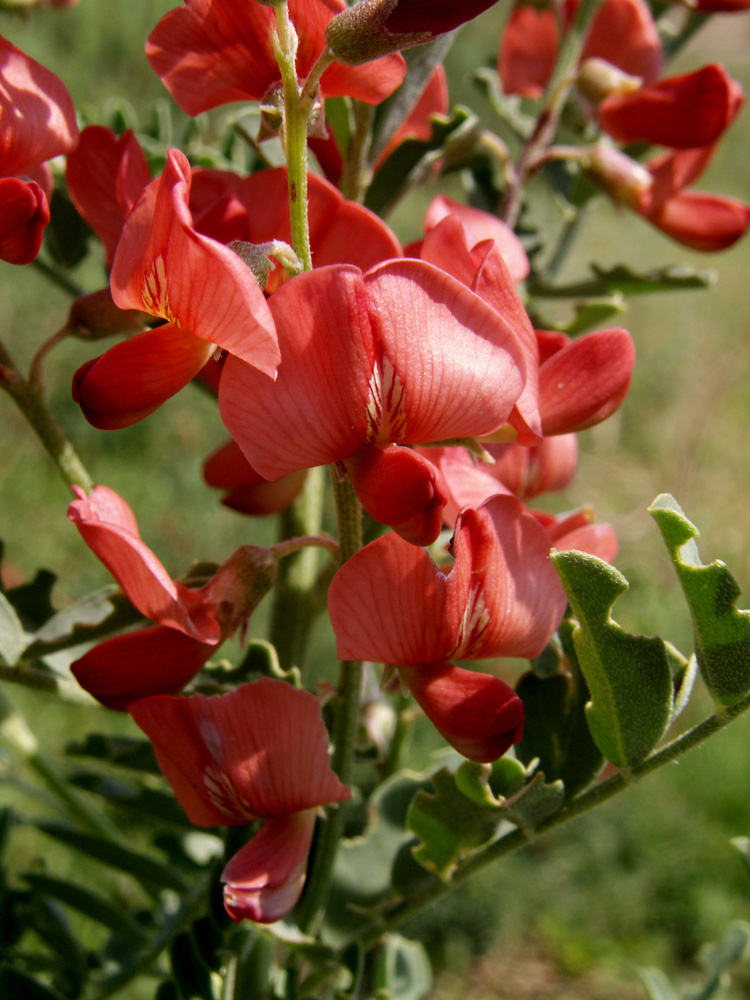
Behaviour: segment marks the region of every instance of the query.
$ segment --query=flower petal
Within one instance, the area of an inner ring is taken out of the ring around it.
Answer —
[[[220,637],[219,625],[195,594],[171,579],[157,557],[140,539],[133,513],[122,498],[105,486],[96,486],[88,496],[78,487],[73,487],[78,499],[69,505],[68,517],[77,527],[84,541],[106,567],[138,610],[152,620],[180,631],[186,635],[205,643],[216,644]]]
[[[174,694],[182,689],[200,670],[215,648],[172,628],[156,626],[147,629],[125,634],[102,642],[71,664],[71,671],[80,685],[103,705],[114,710],[125,710],[137,700],[160,694]]]
[[[27,174],[30,168],[74,148],[78,135],[74,106],[66,88],[57,76],[0,36],[0,120],[2,124],[2,142],[0,146],[0,175]]]
[[[483,763],[494,761],[522,738],[525,713],[523,703],[510,686],[494,676],[462,668],[449,663],[401,668],[401,673],[410,690],[428,717],[451,746],[468,759]]]
[[[38,183],[12,177],[0,179],[0,259],[16,265],[28,264],[35,259],[41,246],[44,230],[49,222],[50,212],[46,195]]]
[[[307,810],[298,813],[266,820],[260,831],[232,857],[222,872],[221,880],[224,884],[224,901],[227,911],[233,920],[249,919],[261,923],[271,923],[283,918],[293,909],[301,894],[305,882],[307,863],[315,822],[315,810]]]
[[[131,337],[112,347],[98,358],[86,363],[75,373],[73,381],[73,398],[80,405],[86,419],[97,428],[111,430],[130,426],[148,416],[196,377],[213,353],[213,346],[170,323]]]
[[[514,8],[501,37],[498,62],[499,72],[504,92],[530,98],[538,98],[542,95],[551,77],[556,60],[559,43],[559,31],[555,11],[550,9],[538,10],[528,4]]]
[[[136,308],[161,317],[202,339],[223,348],[273,377],[280,357],[272,318],[264,296],[250,270],[232,250],[194,230],[189,204],[191,173],[187,160],[181,152],[173,149],[169,153],[162,176],[147,186],[126,221],[112,268],[111,283],[113,299],[120,308]]]

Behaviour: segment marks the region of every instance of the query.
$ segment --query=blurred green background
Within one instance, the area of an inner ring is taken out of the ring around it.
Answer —
[[[444,998],[641,997],[636,968],[656,964],[686,983],[696,974],[696,949],[721,935],[730,919],[750,917],[750,878],[729,839],[750,833],[750,720],[742,719],[705,746],[591,815],[531,846],[409,926],[429,943],[442,971],[434,996]],[[750,594],[750,455],[744,435],[750,419],[749,281],[750,239],[717,256],[701,255],[675,246],[641,220],[600,199],[591,213],[561,278],[584,278],[589,260],[605,266],[626,263],[639,270],[678,262],[716,271],[719,281],[711,290],[635,297],[621,321],[637,342],[637,363],[630,393],[620,412],[603,425],[581,435],[580,474],[570,491],[548,503],[555,511],[592,503],[599,519],[613,522],[621,542],[617,565],[631,582],[631,591],[616,605],[615,617],[628,630],[661,634],[685,652],[691,651],[689,619],[659,534],[644,508],[662,491],[672,492],[700,530],[703,561],[722,558]],[[199,476],[204,457],[227,438],[212,402],[190,386],[145,422],[122,432],[104,433],[89,427],[70,397],[71,374],[102,347],[69,341],[54,351],[46,366],[48,398],[94,479],[119,491],[136,511],[143,537],[176,576],[198,557],[222,562],[238,544],[271,541],[271,527],[224,510]],[[143,41],[171,0],[83,0],[75,10],[0,16],[0,33],[59,74],[88,121],[104,121],[115,107],[134,108],[142,125],[172,104],[143,56]],[[59,608],[110,579],[64,516],[70,494],[9,398],[0,399],[0,537],[5,545],[3,570],[7,582],[19,582],[46,566],[59,576],[53,596]],[[70,299],[33,269],[0,264],[0,336],[24,370],[38,345],[64,323]],[[14,689],[9,692],[51,754],[61,756],[70,737],[97,728],[132,732],[129,721],[93,707],[63,707],[54,699]],[[493,9],[464,29],[447,62],[452,101],[478,108],[494,128],[491,112],[471,80],[479,65],[494,66],[502,10]],[[716,16],[683,52],[675,70],[719,61],[750,90],[750,21],[750,16]],[[750,200],[750,119],[741,113],[699,186]],[[392,223],[404,241],[420,235],[422,210],[437,188],[401,205]],[[19,864],[36,864],[49,845],[33,837],[12,845]],[[89,290],[105,284],[99,257],[75,271],[74,278]],[[540,194],[539,224],[559,225],[555,207]],[[320,632],[315,655],[332,659],[330,635]],[[701,692],[689,710],[694,721],[711,710]],[[749,972],[735,983],[732,996],[750,996]],[[265,611],[261,605],[250,632],[262,636]],[[446,189],[456,196],[460,183],[454,177]],[[21,794],[6,783],[9,800]]]

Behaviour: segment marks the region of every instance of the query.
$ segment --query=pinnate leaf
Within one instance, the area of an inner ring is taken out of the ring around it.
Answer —
[[[698,530],[687,518],[671,494],[660,494],[648,510],[656,521],[669,551],[689,607],[693,623],[696,656],[703,680],[712,696],[719,705],[728,706],[734,704],[750,691],[750,612],[738,610],[734,604],[742,591],[724,563],[718,560],[708,565],[701,564],[695,539],[699,536]]]
[[[585,712],[593,739],[608,761],[623,769],[630,768],[645,758],[659,742],[671,718],[673,705],[673,684],[669,662],[663,641],[657,637],[648,637],[627,633],[611,618],[611,608],[617,598],[628,589],[628,581],[613,567],[594,556],[571,550],[553,554],[553,560],[578,623],[573,632],[573,641],[578,661],[592,697]]]

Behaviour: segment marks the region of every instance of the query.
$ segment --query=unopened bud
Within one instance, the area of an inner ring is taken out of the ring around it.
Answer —
[[[460,3],[450,0],[440,0],[427,4],[422,0],[361,0],[357,4],[338,14],[330,21],[326,31],[327,44],[338,60],[350,65],[358,65],[397,51],[433,41],[436,37],[475,17],[493,4],[496,0],[464,0]]]
[[[590,58],[585,61],[578,72],[577,85],[580,92],[587,98],[597,105],[607,97],[616,94],[627,94],[639,89],[643,82],[640,78],[626,73],[610,63],[600,58]]]
[[[227,245],[235,252],[251,270],[261,289],[266,288],[273,265],[271,258],[279,262],[290,275],[295,275],[302,272],[303,266],[293,249],[283,241],[275,240],[260,244],[254,244],[243,241],[234,241]]]
[[[623,153],[607,143],[602,142],[592,147],[582,155],[581,162],[593,181],[604,190],[616,201],[638,211],[646,199],[653,183],[653,178],[647,169]]]
[[[112,298],[110,289],[107,287],[78,298],[72,304],[68,318],[67,333],[78,338],[94,340],[124,333],[134,333],[146,330],[146,322],[150,317],[136,310],[124,310],[117,307]]]

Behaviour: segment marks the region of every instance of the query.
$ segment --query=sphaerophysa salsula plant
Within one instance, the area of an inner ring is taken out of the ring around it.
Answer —
[[[2,735],[12,757],[35,771],[57,813],[32,820],[16,805],[2,811],[1,843],[29,828],[139,884],[129,893],[51,871],[3,872],[1,996],[191,998],[425,996],[430,989],[427,955],[397,932],[408,919],[496,861],[604,802],[708,738],[750,707],[750,614],[735,608],[740,589],[723,563],[702,564],[693,525],[668,493],[650,505],[693,618],[694,650],[623,631],[611,610],[629,584],[615,566],[617,535],[585,509],[555,516],[525,503],[568,486],[577,472],[577,432],[607,420],[626,398],[636,354],[630,332],[606,324],[631,294],[699,288],[707,279],[686,268],[593,267],[587,278],[567,285],[558,278],[584,215],[609,198],[676,242],[707,253],[731,247],[750,225],[750,208],[736,199],[692,189],[743,104],[740,86],[717,63],[669,76],[668,62],[707,19],[745,4],[703,1],[691,10],[628,0],[508,7],[495,70],[477,68],[477,79],[497,114],[492,131],[467,107],[452,108],[442,62],[458,29],[492,4],[322,0],[189,0],[156,23],[146,43],[147,60],[190,118],[239,101],[244,111],[223,126],[167,144],[160,128],[133,130],[79,119],[63,82],[5,38],[0,39],[0,257],[11,265],[31,267],[72,294],[69,316],[22,371],[0,343],[0,383],[38,436],[69,487],[67,517],[118,585],[56,609],[48,570],[29,582],[7,580],[0,595]],[[204,477],[239,514],[277,519],[275,544],[249,519],[245,542],[219,564],[198,540],[174,578],[143,541],[127,500],[91,474],[48,406],[45,382],[57,345],[68,338],[114,342],[71,374],[73,396],[91,426],[111,433],[149,419],[165,401],[193,382],[215,403],[231,440],[205,461]],[[13,685],[102,704],[100,730],[75,744],[85,768],[75,774],[46,755],[11,698]],[[403,198],[427,184],[431,191],[422,240],[404,247],[384,220]],[[423,713],[448,747],[425,772],[410,770],[409,733]],[[714,702],[714,714],[688,729],[675,725],[699,675]],[[103,246],[108,282],[83,289],[72,275],[97,238]],[[538,191],[553,191],[561,217],[548,233],[528,223]],[[312,630],[327,614],[335,636],[338,667],[311,647]],[[268,635],[257,634],[252,615],[268,594]],[[573,319],[551,322],[550,301],[569,302]],[[441,192],[441,181],[463,182],[463,202]],[[93,925],[99,945],[82,945],[79,928]],[[510,658],[528,660],[525,672],[496,661]]]

